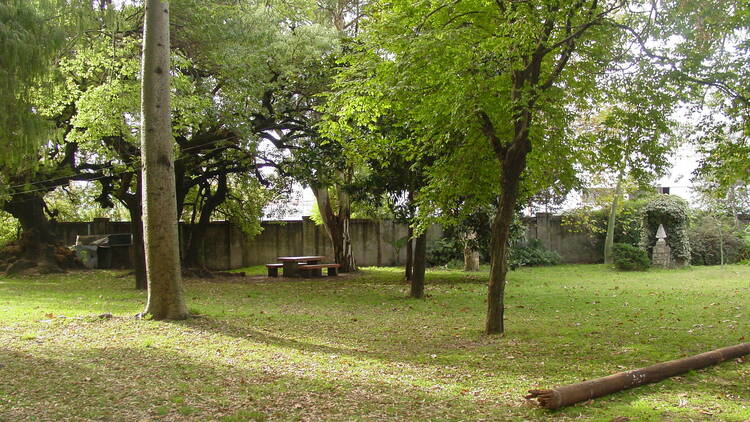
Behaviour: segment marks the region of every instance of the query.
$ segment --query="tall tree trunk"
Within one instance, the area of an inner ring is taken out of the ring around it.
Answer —
[[[507,260],[510,229],[510,224],[512,220],[517,198],[518,180],[513,180],[509,177],[506,177],[506,173],[511,173],[504,170],[504,181],[500,207],[493,221],[492,234],[492,252],[490,278],[488,288],[488,309],[485,329],[487,334],[500,334],[504,332],[504,294],[508,264]]]
[[[135,193],[129,193],[128,189],[132,180],[132,175],[123,178],[120,188],[114,195],[121,203],[125,205],[129,212],[131,223],[131,230],[133,245],[133,267],[135,279],[135,288],[138,290],[147,290],[147,281],[145,255],[144,244],[142,211],[143,204],[142,197],[142,175],[137,172],[136,177]]]
[[[180,270],[177,211],[173,151],[173,142],[170,109],[170,61],[169,6],[167,2],[156,0],[146,0],[142,70],[142,127],[143,199],[144,239],[148,285],[148,298],[144,314],[156,319],[184,319],[188,315],[184,297]]]
[[[143,229],[143,223],[142,214],[139,210],[138,214],[130,213],[131,219],[131,231],[133,238],[133,265],[135,280],[135,288],[138,290],[144,290],[148,289],[146,266]]]
[[[22,233],[28,233],[27,237],[33,236],[33,245],[40,245],[44,243],[48,243],[54,241],[54,235],[51,230],[51,226],[44,211],[45,204],[41,196],[37,196],[33,194],[15,194],[11,199],[4,204],[4,209],[20,222]]]
[[[312,187],[325,228],[333,245],[335,262],[341,265],[340,272],[350,272],[357,271],[357,267],[353,254],[350,231],[350,218],[349,197],[340,188],[338,193],[339,197],[338,213],[334,213],[327,187]]]
[[[614,196],[611,207],[608,220],[607,232],[605,240],[604,253],[604,260],[605,264],[612,264],[613,262],[612,252],[614,243],[614,236],[617,211],[620,197],[622,194],[622,189],[624,174],[624,167],[619,170]]]
[[[416,239],[415,244],[413,268],[413,272],[411,280],[411,285],[410,296],[413,298],[423,298],[424,296],[425,279],[426,259],[426,233],[421,233]]]
[[[20,244],[23,248],[22,257],[29,261],[46,265],[52,270],[61,271],[54,258],[53,246],[56,240],[49,221],[45,213],[45,204],[41,196],[27,193],[23,194],[16,194],[4,204],[4,210],[18,220],[22,230]]]
[[[406,252],[405,275],[405,280],[411,281],[413,276],[414,268],[414,231],[412,225],[415,219],[414,194],[413,190],[408,190],[407,197],[407,202],[406,206],[409,217],[408,219]]]
[[[340,227],[341,239],[341,249],[339,254],[337,254],[337,263],[343,263],[341,268],[343,272],[353,272],[357,271],[357,266],[354,258],[350,227],[351,221],[351,200],[349,195],[341,186],[337,186],[338,204],[338,210],[337,219]]]
[[[725,243],[724,238],[723,227],[721,222],[718,216],[714,212],[713,217],[717,226],[719,234],[720,259],[720,265],[725,265]]]
[[[530,114],[524,113],[516,123],[515,138],[510,147],[498,154],[502,161],[502,190],[498,212],[493,220],[491,246],[492,252],[490,278],[488,287],[487,314],[485,329],[487,334],[502,334],[504,330],[504,293],[508,268],[508,257],[510,230],[517,203],[520,180],[526,165],[526,157],[531,149],[531,144],[528,137],[528,130],[531,120]]]
[[[733,219],[733,224],[735,229],[740,229],[740,221],[738,215],[736,198],[736,194],[735,190],[738,188],[738,184],[734,183],[728,190],[727,195],[727,200]]]
[[[414,235],[413,229],[410,225],[407,230],[407,235],[406,252],[405,275],[405,279],[411,281],[413,274],[413,256],[414,250],[413,233]]]

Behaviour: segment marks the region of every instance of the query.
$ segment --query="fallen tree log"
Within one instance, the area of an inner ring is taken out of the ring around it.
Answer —
[[[556,409],[642,385],[655,382],[693,370],[704,368],[721,362],[750,354],[750,343],[743,343],[684,358],[661,363],[643,368],[632,370],[549,390],[529,390],[529,395],[524,397],[529,400],[536,400],[539,406],[548,409]]]

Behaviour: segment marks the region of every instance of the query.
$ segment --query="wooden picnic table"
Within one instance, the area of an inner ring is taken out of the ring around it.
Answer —
[[[304,264],[317,263],[325,259],[325,256],[288,256],[284,257],[278,257],[277,260],[283,263],[284,277],[296,277],[300,276],[299,265]]]

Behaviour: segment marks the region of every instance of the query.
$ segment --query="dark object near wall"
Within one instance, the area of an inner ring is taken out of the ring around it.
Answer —
[[[697,214],[694,219],[688,232],[691,249],[691,265],[715,265],[735,263],[747,257],[748,246],[744,240],[744,227],[735,227],[729,219],[706,214]]]
[[[724,361],[741,357],[750,354],[750,342],[727,347],[685,358],[674,360],[639,369],[619,373],[575,384],[564,386],[549,390],[530,390],[525,399],[536,400],[539,406],[549,409],[556,409],[642,385],[655,382],[693,370],[704,368]]]
[[[77,236],[75,248],[84,263],[88,268],[111,269],[122,269],[131,268],[133,260],[132,253],[132,235],[129,233],[121,233],[117,234]]]

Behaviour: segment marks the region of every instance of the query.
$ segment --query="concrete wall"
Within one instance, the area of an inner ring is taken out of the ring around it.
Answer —
[[[228,222],[212,222],[207,229],[205,244],[205,262],[210,269],[231,269],[276,262],[277,256],[321,255],[329,257],[328,261],[332,262],[333,248],[324,228],[307,219],[300,221],[270,221],[262,223],[263,231],[258,235],[252,238],[247,237],[235,226]],[[396,240],[407,235],[407,226],[389,221],[352,220],[350,229],[354,253],[357,264],[361,266],[390,266],[405,262],[406,253],[403,247],[397,260],[393,244]],[[74,245],[77,235],[130,233],[130,222],[111,222],[103,219],[86,223],[57,223],[55,229],[59,237],[68,245]],[[432,226],[428,231],[428,247],[443,235],[440,226]],[[180,224],[181,248],[185,248],[185,241],[189,236],[190,225]]]
[[[526,236],[527,240],[538,239],[545,248],[557,252],[561,256],[564,263],[596,263],[603,262],[603,251],[594,247],[592,240],[587,234],[572,232],[562,225],[562,217],[546,213],[538,213],[536,216],[524,218],[524,222],[527,227],[527,231]]]
[[[311,220],[263,222],[263,232],[250,240],[239,232],[237,237],[241,238],[241,246],[243,266],[256,265],[275,262],[277,256],[322,255],[331,258],[333,254],[333,248],[324,227],[315,225]],[[405,262],[406,251],[401,249],[398,261],[392,244],[398,239],[407,236],[407,227],[388,220],[384,221],[358,220],[351,220],[350,232],[355,260],[359,266],[389,266]],[[443,236],[440,226],[433,226],[428,231],[428,246]]]
[[[324,228],[307,219],[299,221],[268,221],[262,223],[263,231],[253,238],[247,237],[235,226],[227,222],[211,222],[207,230],[205,252],[207,266],[212,269],[232,269],[275,262],[278,256],[320,255],[327,256],[332,263],[333,248]],[[356,262],[361,266],[391,266],[403,263],[406,258],[405,248],[401,249],[398,258],[392,243],[407,235],[407,226],[390,221],[352,220],[350,229]],[[544,213],[540,213],[534,217],[525,218],[527,240],[538,239],[545,248],[558,252],[565,263],[588,263],[603,262],[602,250],[596,249],[587,235],[568,231],[561,223],[561,217]],[[112,222],[102,219],[87,223],[57,223],[56,230],[61,239],[70,246],[75,243],[76,235],[130,233],[130,222]],[[442,236],[442,228],[433,225],[428,231],[428,248]],[[185,247],[184,241],[189,235],[190,225],[180,224],[181,247]]]

